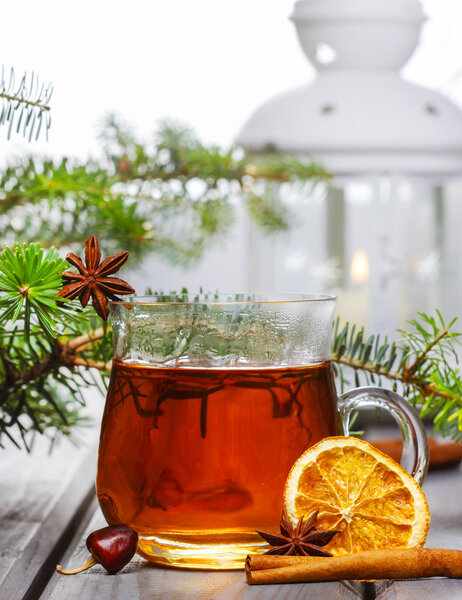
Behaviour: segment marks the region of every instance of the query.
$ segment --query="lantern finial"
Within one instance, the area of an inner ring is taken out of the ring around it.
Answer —
[[[419,0],[297,0],[292,16],[303,51],[319,72],[309,85],[280,95],[268,101],[251,116],[237,137],[237,143],[249,150],[258,152],[270,147],[283,152],[309,154],[320,160],[333,172],[344,174],[363,172],[398,172],[443,175],[462,172],[462,111],[438,92],[404,81],[399,72],[415,50],[425,17]]]

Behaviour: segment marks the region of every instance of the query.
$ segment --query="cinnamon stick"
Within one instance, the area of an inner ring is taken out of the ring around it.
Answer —
[[[353,580],[406,579],[440,576],[456,578],[462,578],[462,551],[456,550],[421,548],[411,548],[407,549],[388,549],[367,551],[339,557],[316,557],[256,555],[248,556],[246,562],[246,576],[248,584],[294,583],[299,582]]]
[[[261,554],[257,555],[247,555],[245,566],[253,572],[254,571],[273,569],[290,566],[300,566],[310,562],[312,558],[311,556],[285,555],[272,555]]]

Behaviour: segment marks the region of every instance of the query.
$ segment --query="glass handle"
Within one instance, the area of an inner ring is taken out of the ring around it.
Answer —
[[[352,390],[340,396],[338,400],[338,407],[342,422],[345,435],[349,436],[349,423],[352,412],[359,409],[368,408],[383,408],[391,414],[400,428],[403,438],[403,450],[400,463],[403,468],[415,478],[421,486],[426,475],[428,464],[428,440],[423,424],[416,410],[398,394],[390,390],[374,387],[361,387]]]

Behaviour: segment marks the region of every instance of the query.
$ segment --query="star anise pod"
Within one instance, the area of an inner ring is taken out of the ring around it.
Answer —
[[[132,294],[136,291],[126,282],[118,278],[108,276],[118,271],[126,261],[129,253],[125,251],[108,257],[101,261],[101,251],[96,237],[92,235],[86,242],[85,251],[85,263],[74,253],[68,253],[65,260],[78,269],[78,273],[67,271],[62,273],[63,279],[70,282],[62,288],[58,295],[72,300],[78,296],[83,307],[87,305],[88,301],[91,295],[93,306],[100,317],[107,321],[109,313],[108,300],[120,300],[116,294]]]
[[[280,526],[280,534],[274,534],[262,532],[257,530],[257,533],[267,541],[273,548],[265,553],[273,555],[305,555],[331,557],[333,555],[321,548],[328,544],[339,531],[334,530],[330,531],[321,530],[317,530],[315,526],[319,510],[312,511],[306,518],[303,515],[295,528],[293,528],[287,514],[286,508],[284,505]]]

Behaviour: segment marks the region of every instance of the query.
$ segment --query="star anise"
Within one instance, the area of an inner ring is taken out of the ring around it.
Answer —
[[[120,300],[116,294],[131,294],[136,291],[126,282],[118,278],[107,276],[117,272],[126,261],[129,253],[125,251],[108,257],[101,261],[101,251],[96,237],[92,235],[86,242],[85,251],[85,263],[74,253],[68,253],[65,260],[78,269],[78,273],[67,271],[62,273],[63,279],[70,282],[62,288],[58,295],[72,300],[78,296],[83,307],[87,305],[88,301],[91,295],[93,306],[100,317],[107,321],[109,313],[108,300]]]
[[[321,548],[328,544],[339,531],[334,530],[330,531],[322,530],[317,530],[315,526],[319,510],[312,511],[306,518],[302,515],[295,529],[291,524],[284,505],[280,526],[280,534],[274,534],[262,532],[257,530],[257,533],[267,541],[273,548],[265,553],[273,555],[305,555],[331,557],[333,555]]]

